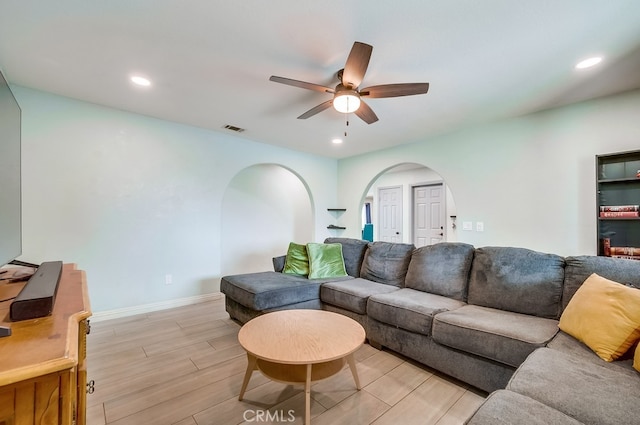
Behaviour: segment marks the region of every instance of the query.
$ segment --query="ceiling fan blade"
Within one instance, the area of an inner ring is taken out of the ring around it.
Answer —
[[[331,99],[309,110],[298,117],[296,118],[301,119],[306,119],[326,109],[327,109],[332,106],[333,99]]]
[[[360,95],[364,97],[377,98],[382,98],[406,96],[422,94],[426,94],[429,88],[429,83],[401,83],[399,84],[390,84],[367,87],[360,91]]]
[[[354,113],[360,118],[368,124],[371,124],[378,121],[378,118],[371,108],[363,101],[361,100],[360,106]]]
[[[357,88],[362,81],[367,70],[373,47],[367,44],[359,42],[355,42],[345,64],[342,76],[342,84],[348,87]]]
[[[272,76],[268,79],[271,81],[280,83],[288,85],[305,89],[317,91],[319,92],[334,93],[334,89],[320,85],[292,79],[286,78],[284,77]]]

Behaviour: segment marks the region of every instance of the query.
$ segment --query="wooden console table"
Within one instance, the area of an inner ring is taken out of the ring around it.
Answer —
[[[0,425],[37,424],[58,425],[84,425],[86,421],[86,393],[87,389],[86,360],[86,335],[88,331],[88,318],[91,314],[85,275],[72,264],[64,264],[52,315],[42,318],[13,322],[9,320],[10,301],[0,302],[0,326],[9,326],[12,332],[11,336],[0,338]],[[0,281],[0,301],[16,296],[27,282],[11,283]]]

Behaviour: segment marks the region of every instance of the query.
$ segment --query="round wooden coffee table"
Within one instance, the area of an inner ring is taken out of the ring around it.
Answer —
[[[266,376],[273,380],[286,383],[305,384],[305,424],[310,424],[310,387],[312,382],[327,378],[337,373],[348,363],[358,390],[361,390],[353,353],[364,344],[365,331],[359,323],[343,315],[321,310],[282,310],[258,316],[245,324],[239,331],[238,338],[241,345],[247,352],[248,364],[239,397],[241,401],[253,371],[258,369]]]

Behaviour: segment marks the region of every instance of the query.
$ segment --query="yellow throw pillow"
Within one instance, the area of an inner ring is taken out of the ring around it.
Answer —
[[[584,343],[604,360],[610,362],[622,356],[634,343],[640,339],[640,289],[635,289],[607,279],[593,273],[580,287],[569,302],[560,319],[559,325],[560,329]]]
[[[640,345],[639,343],[636,347],[633,364],[634,369],[636,369],[639,373],[640,371]]]

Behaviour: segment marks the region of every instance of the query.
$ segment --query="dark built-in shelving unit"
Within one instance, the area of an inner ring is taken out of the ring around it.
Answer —
[[[640,151],[626,152],[596,156],[597,194],[597,207],[596,205],[598,255],[623,257],[635,259],[640,259]]]

